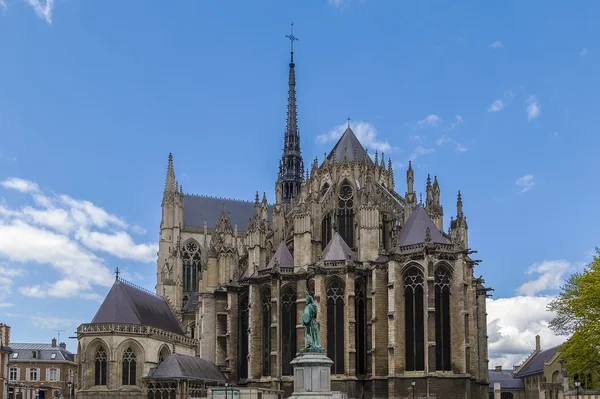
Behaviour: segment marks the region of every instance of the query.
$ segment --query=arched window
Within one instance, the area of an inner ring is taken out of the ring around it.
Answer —
[[[293,375],[293,370],[290,362],[295,358],[296,352],[296,293],[294,287],[289,285],[282,290],[281,301],[282,334],[282,375]]]
[[[321,198],[323,198],[327,192],[330,186],[328,183],[325,183],[321,189],[320,194],[321,194]]]
[[[323,251],[331,239],[332,235],[332,230],[331,215],[332,214],[328,213],[322,218],[321,235],[322,249]]]
[[[241,293],[238,300],[238,352],[238,375],[239,379],[248,379],[248,356],[249,352],[248,343],[249,316],[248,311],[248,293]]]
[[[344,374],[344,287],[342,282],[337,279],[333,279],[327,288],[327,352],[328,356],[334,363],[331,370],[332,374]]]
[[[436,341],[436,370],[451,371],[451,366],[450,317],[450,274],[445,267],[438,267],[435,271],[435,319]]]
[[[188,294],[198,289],[198,275],[200,271],[200,261],[201,257],[200,248],[196,241],[190,240],[185,244],[182,259],[183,257],[183,274],[182,278],[183,284],[183,292]]]
[[[406,371],[424,370],[424,303],[423,276],[419,270],[415,267],[408,269],[404,276],[405,316],[406,361]]]
[[[95,364],[94,368],[95,372],[95,380],[94,385],[107,385],[107,354],[104,347],[100,347],[97,351],[95,355]]]
[[[367,360],[366,329],[366,284],[364,279],[360,278],[355,280],[355,317],[356,321],[355,328],[356,328],[355,335],[356,361],[356,375],[367,375]]]
[[[130,346],[124,353],[122,359],[122,385],[136,385],[136,355]]]
[[[354,225],[353,194],[352,187],[348,182],[344,182],[340,188],[339,194],[338,211],[338,232],[351,249],[354,245]]]
[[[163,346],[160,351],[159,353],[158,362],[159,364],[163,362],[166,358],[170,356],[170,350],[165,346]]]
[[[270,357],[271,353],[271,293],[270,288],[266,287],[264,288],[261,296],[262,308],[262,336],[263,358],[263,365],[262,376],[271,376],[271,361]]]

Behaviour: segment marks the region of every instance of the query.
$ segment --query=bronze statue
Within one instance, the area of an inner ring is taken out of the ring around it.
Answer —
[[[300,352],[324,352],[324,349],[321,347],[320,342],[319,327],[316,319],[317,313],[317,306],[312,296],[307,291],[305,308],[302,315],[302,323],[305,328],[305,334],[306,348]]]

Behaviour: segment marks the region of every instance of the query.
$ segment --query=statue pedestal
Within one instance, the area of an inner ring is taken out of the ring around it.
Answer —
[[[308,399],[333,398],[333,394],[331,390],[330,369],[334,362],[326,356],[323,352],[311,351],[306,351],[295,358],[291,363],[294,369],[294,392],[290,398],[296,399]]]

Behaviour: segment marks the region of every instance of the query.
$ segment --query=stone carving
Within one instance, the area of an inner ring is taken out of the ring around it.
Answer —
[[[301,350],[301,353],[311,352],[324,353],[324,349],[321,347],[320,342],[319,327],[316,320],[317,312],[317,307],[312,296],[307,291],[306,296],[306,304],[302,316],[302,323],[305,328],[305,337],[306,345],[305,349]]]

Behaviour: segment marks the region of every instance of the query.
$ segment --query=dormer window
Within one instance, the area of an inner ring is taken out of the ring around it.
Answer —
[[[52,353],[51,355],[51,359],[54,360],[56,359],[56,353]]]
[[[17,359],[19,354],[20,353],[16,353],[16,352],[12,354],[12,358],[15,359]]]
[[[37,359],[39,358],[38,353],[38,351],[34,351],[36,350],[32,351],[31,356],[32,359]]]

